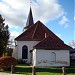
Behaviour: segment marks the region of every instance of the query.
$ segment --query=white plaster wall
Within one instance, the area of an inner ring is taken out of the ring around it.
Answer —
[[[16,60],[17,58],[17,45],[14,50],[13,48],[12,58],[13,56]]]
[[[33,48],[33,46],[34,46],[40,42],[41,41],[17,41],[17,45],[18,49],[17,47],[18,52],[17,50],[18,54],[18,59],[22,59],[22,48],[25,44],[28,48],[28,56],[27,63],[30,63],[31,61],[31,56],[30,58],[31,54],[30,56],[30,50],[34,49]]]
[[[39,50],[37,49],[35,53],[36,57],[36,62],[32,65],[37,66],[69,66],[70,64],[70,59],[69,50]],[[56,61],[55,62],[51,62],[51,53],[54,52],[55,52],[56,56]]]
[[[32,63],[35,67],[36,64],[36,49],[34,49],[33,52]]]

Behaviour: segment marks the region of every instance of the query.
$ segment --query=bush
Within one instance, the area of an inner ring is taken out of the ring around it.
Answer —
[[[0,57],[0,67],[4,68],[5,67],[10,67],[11,65],[16,66],[17,62],[16,59],[10,56],[3,56],[5,57]]]

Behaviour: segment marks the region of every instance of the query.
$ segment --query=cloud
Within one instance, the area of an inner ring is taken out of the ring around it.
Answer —
[[[59,22],[59,24],[65,27],[65,28],[69,27],[69,20],[66,16],[62,16],[62,18]]]
[[[2,0],[0,3],[0,14],[2,14],[2,15],[5,19],[5,23],[9,25],[9,27],[18,26],[20,27],[25,26],[25,22],[26,22],[29,11],[30,5],[30,0]],[[48,22],[50,20],[55,20],[57,18],[61,17],[64,13],[64,11],[62,7],[59,3],[58,0],[32,0],[32,6],[31,4],[34,19],[34,21],[40,20],[44,23]]]
[[[16,31],[12,31],[10,35],[10,40],[12,40],[13,41],[15,37],[17,37],[19,34],[20,33]]]
[[[75,15],[74,17],[74,22],[75,20]]]

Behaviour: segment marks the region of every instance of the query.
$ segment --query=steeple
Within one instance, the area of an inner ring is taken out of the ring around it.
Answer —
[[[25,25],[24,30],[27,30],[30,26],[34,24],[32,12],[31,6],[30,9],[29,14],[27,19],[26,26]]]

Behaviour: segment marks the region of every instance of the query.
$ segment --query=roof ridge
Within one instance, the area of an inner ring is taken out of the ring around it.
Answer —
[[[36,26],[33,33],[32,38],[33,38],[36,31],[38,24],[38,20],[36,24],[35,23]]]
[[[50,29],[48,29],[44,24],[42,26],[47,33],[49,31],[49,36],[50,36],[50,33],[55,36],[59,39],[64,43],[56,34],[53,33]],[[53,39],[57,40],[54,37]],[[45,28],[47,28],[47,30]],[[52,38],[52,36],[51,37]],[[45,28],[44,28],[45,27]]]

